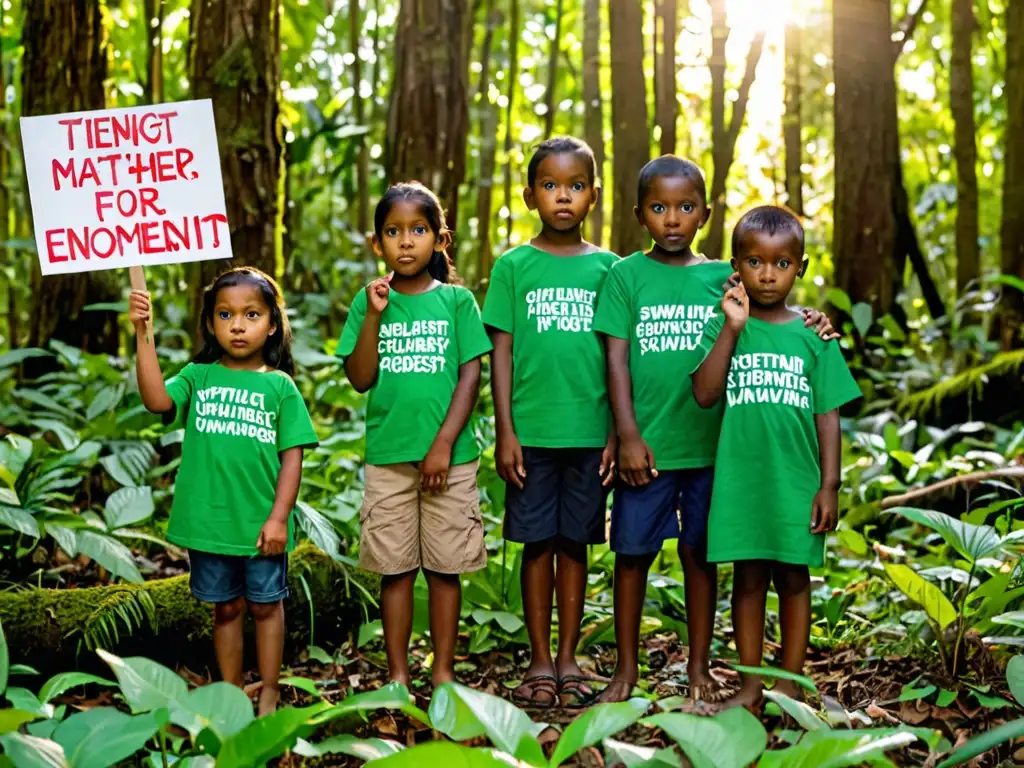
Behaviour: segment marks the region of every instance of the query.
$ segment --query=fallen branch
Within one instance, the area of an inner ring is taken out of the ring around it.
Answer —
[[[881,501],[881,509],[887,509],[905,505],[909,502],[935,494],[947,489],[965,485],[972,485],[992,479],[1019,478],[1024,478],[1024,466],[1013,466],[996,470],[982,471],[952,477],[908,492],[900,495],[889,497]]]

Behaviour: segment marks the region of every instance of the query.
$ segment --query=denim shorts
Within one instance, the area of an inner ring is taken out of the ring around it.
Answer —
[[[287,555],[263,556],[226,555],[209,553],[189,549],[191,592],[196,599],[208,603],[226,603],[243,596],[249,601],[255,603],[275,603],[287,597],[289,592],[287,585]]]
[[[693,469],[663,470],[644,487],[631,487],[620,481],[614,492],[610,541],[612,551],[626,555],[646,555],[658,552],[666,539],[678,538],[682,543],[705,551],[714,473],[713,466]]]

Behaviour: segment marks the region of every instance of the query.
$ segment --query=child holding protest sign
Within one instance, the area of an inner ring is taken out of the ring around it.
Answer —
[[[422,567],[429,587],[430,628],[434,649],[432,676],[435,685],[454,680],[454,658],[461,604],[460,575],[487,565],[477,479],[480,449],[468,424],[479,392],[481,357],[491,349],[472,292],[453,283],[456,277],[446,250],[451,240],[438,197],[416,182],[393,185],[376,206],[372,247],[392,272],[370,284],[353,299],[337,352],[356,391],[369,392],[366,421],[365,493],[361,511],[360,566],[382,575],[381,614],[390,679],[410,684],[408,654],[417,574]]]
[[[201,318],[204,346],[191,363],[165,385],[158,361],[152,332],[146,328],[152,317],[149,293],[136,289],[130,296],[130,318],[137,331],[137,376],[142,401],[148,410],[184,422],[185,434],[167,539],[189,550],[191,591],[197,599],[214,604],[214,647],[223,680],[242,686],[243,621],[246,604],[255,621],[258,664],[263,683],[259,701],[260,716],[275,710],[280,696],[278,684],[284,641],[283,599],[287,596],[287,555],[294,543],[292,512],[299,490],[303,450],[319,443],[306,406],[292,379],[291,334],[280,289],[271,277],[254,268],[240,267],[221,274],[204,292]]]
[[[497,432],[496,465],[506,485],[504,536],[508,540],[525,544],[521,577],[526,624],[531,646],[531,663],[513,697],[520,705],[540,707],[584,705],[593,697],[589,678],[578,666],[575,653],[583,611],[587,572],[587,546],[604,542],[608,487],[614,464],[614,440],[605,381],[603,348],[592,326],[597,295],[617,256],[583,240],[582,226],[599,195],[597,163],[589,146],[575,138],[559,137],[542,142],[529,162],[524,199],[529,209],[537,212],[543,227],[534,239],[505,253],[495,263],[482,314],[494,342],[492,382]],[[553,591],[558,596],[558,653],[553,660],[550,645]]]

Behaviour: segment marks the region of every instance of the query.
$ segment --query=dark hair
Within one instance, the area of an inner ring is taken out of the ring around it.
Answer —
[[[398,201],[410,201],[418,204],[422,215],[426,218],[429,225],[436,237],[449,232],[445,219],[445,212],[437,195],[419,181],[410,181],[395,184],[389,187],[378,203],[374,213],[374,229],[378,239],[381,239],[383,227],[387,216]],[[462,284],[454,265],[446,250],[434,252],[427,266],[427,270],[432,277],[442,283]]]
[[[274,279],[262,271],[252,267],[236,267],[223,272],[204,290],[200,320],[204,344],[192,362],[199,363],[217,363],[226,353],[220,345],[211,329],[218,294],[222,289],[242,285],[257,287],[271,314],[271,323],[276,326],[277,332],[268,337],[262,351],[264,363],[291,376],[295,375],[295,366],[291,351],[292,333],[285,309],[284,298],[280,288]]]
[[[652,160],[645,164],[638,175],[637,207],[641,207],[655,179],[661,177],[681,177],[690,180],[699,192],[706,205],[707,201],[706,184],[703,172],[697,164],[687,159],[674,155],[666,154]]]
[[[799,244],[800,258],[804,260],[804,230],[796,214],[784,207],[775,205],[764,205],[752,209],[744,214],[735,226],[732,235],[732,254],[734,258],[738,255],[744,238],[751,233],[763,233],[773,236],[781,232],[788,232],[796,238]]]
[[[528,164],[527,173],[528,186],[533,187],[535,183],[539,166],[548,156],[560,154],[581,154],[586,162],[589,183],[595,186],[598,174],[597,164],[592,148],[584,141],[567,136],[549,138],[538,145]]]

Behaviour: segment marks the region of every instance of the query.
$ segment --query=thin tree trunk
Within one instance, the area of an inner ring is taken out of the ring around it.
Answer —
[[[678,35],[678,0],[658,0],[655,7],[656,11],[654,31],[655,47],[655,121],[660,130],[660,154],[675,154],[677,141],[677,131],[676,127],[678,110],[676,79],[676,50]]]
[[[388,123],[387,165],[391,181],[418,179],[438,194],[447,211],[447,224],[453,231],[457,230],[459,189],[464,178],[468,117],[468,55],[472,18],[468,0],[401,0],[395,49],[395,64]]]
[[[146,25],[147,59],[146,101],[150,104],[161,103],[164,99],[163,52],[163,41],[162,36],[165,11],[165,0],[145,0],[144,19]]]
[[[104,10],[99,0],[27,0],[24,4],[22,79],[22,115],[29,116],[103,108],[106,102],[104,84],[108,71],[108,44],[103,20]],[[98,271],[42,278],[37,261],[33,266],[32,283],[33,303],[28,342],[32,347],[45,347],[52,338],[92,353],[116,354],[119,350],[118,316],[115,312],[82,311],[88,304],[117,301],[121,295],[120,272]],[[32,358],[26,362],[23,371],[29,379],[57,369],[54,358]]]
[[[1006,13],[1006,101],[1005,154],[1001,237],[1002,247],[1001,272],[1024,280],[1024,3],[1009,2]],[[1006,287],[1003,294],[997,315],[999,319],[997,333],[1005,350],[1021,346],[1021,329],[1024,324],[1024,292]]]
[[[211,98],[216,122],[227,210],[234,260],[197,262],[193,269],[193,293],[192,316],[198,337],[198,320],[203,290],[225,266],[253,265],[278,278],[284,273],[282,234],[285,173],[281,123],[278,100],[280,87],[280,0],[192,0],[191,23],[193,31],[191,73],[193,98]]]
[[[507,218],[505,219],[506,233],[506,250],[511,247],[512,227],[512,171],[511,154],[513,142],[513,114],[518,75],[518,48],[520,28],[519,0],[510,0],[509,53],[509,65],[507,83],[507,101],[504,144],[505,167],[504,172],[504,206]]]
[[[364,101],[361,94],[362,66],[359,53],[362,24],[362,18],[359,0],[349,0],[348,6],[349,20],[349,47],[354,59],[351,69],[353,88],[353,118],[357,126],[364,126]],[[369,164],[368,135],[359,136],[359,147],[357,152],[356,175],[357,196],[356,213],[356,229],[365,238],[369,232]],[[376,258],[368,243],[363,244],[364,259],[369,275],[374,275],[376,270]]]
[[[550,42],[545,100],[546,111],[545,116],[545,138],[550,138],[554,130],[555,111],[557,107],[556,100],[556,91],[559,53],[561,46],[561,37],[563,6],[563,0],[557,0],[555,7],[555,23],[554,36]]]
[[[892,259],[896,229],[894,219],[894,159],[897,155],[897,134],[888,114],[896,108],[889,0],[834,0],[835,136],[835,212],[834,237],[835,283],[854,301],[871,303],[877,317],[889,312],[894,302]]]
[[[493,39],[495,30],[503,22],[502,13],[494,8],[494,0],[487,0],[486,11],[486,29],[481,52],[481,70],[478,89],[481,146],[480,153],[480,165],[477,200],[478,255],[476,281],[479,286],[487,285],[493,260],[493,249],[491,238],[494,179],[496,166],[498,107],[489,99]]]
[[[713,163],[714,167],[711,188],[712,211],[707,233],[701,245],[702,252],[708,259],[717,260],[723,258],[724,227],[726,208],[726,186],[730,169],[734,160],[736,143],[744,121],[750,92],[764,45],[764,32],[756,34],[749,48],[743,77],[728,125],[725,118],[725,101],[726,47],[730,32],[727,21],[725,0],[712,0],[712,53],[709,63],[712,85],[711,105],[712,113]]]
[[[957,167],[956,253],[957,257],[957,290],[961,295],[970,283],[978,278],[980,273],[978,205],[978,191],[976,171],[977,155],[975,139],[976,128],[974,116],[974,83],[972,67],[972,39],[975,23],[971,0],[952,0],[952,54],[950,70],[950,103],[955,125],[954,151]]]
[[[584,14],[583,65],[584,129],[585,139],[593,151],[599,175],[603,173],[605,161],[604,124],[603,103],[600,80],[601,70],[600,45],[601,37],[601,0],[585,0]],[[589,217],[590,241],[599,246],[603,243],[604,211],[604,196],[603,189]]]
[[[7,138],[10,134],[10,119],[5,104],[0,107],[0,181],[0,258],[3,264],[12,265],[12,252],[3,244],[10,238],[10,197],[6,186],[9,175],[9,159],[7,147]],[[7,322],[7,344],[12,350],[18,346],[19,329],[18,324],[16,294],[14,288],[14,281],[9,276],[4,280],[7,284],[6,308]],[[6,94],[6,69],[2,54],[0,52],[0,95]]]
[[[783,120],[783,132],[784,136],[787,204],[796,214],[803,216],[804,210],[802,188],[802,155],[803,151],[801,106],[802,100],[802,30],[797,24],[788,24],[785,29],[785,112]]]
[[[633,217],[636,195],[636,177],[639,170],[649,160],[648,126],[646,88],[643,66],[644,51],[643,40],[643,8],[639,2],[610,2],[609,11],[612,88],[613,156],[613,194],[612,251],[623,257],[640,249],[644,241],[643,233]]]

